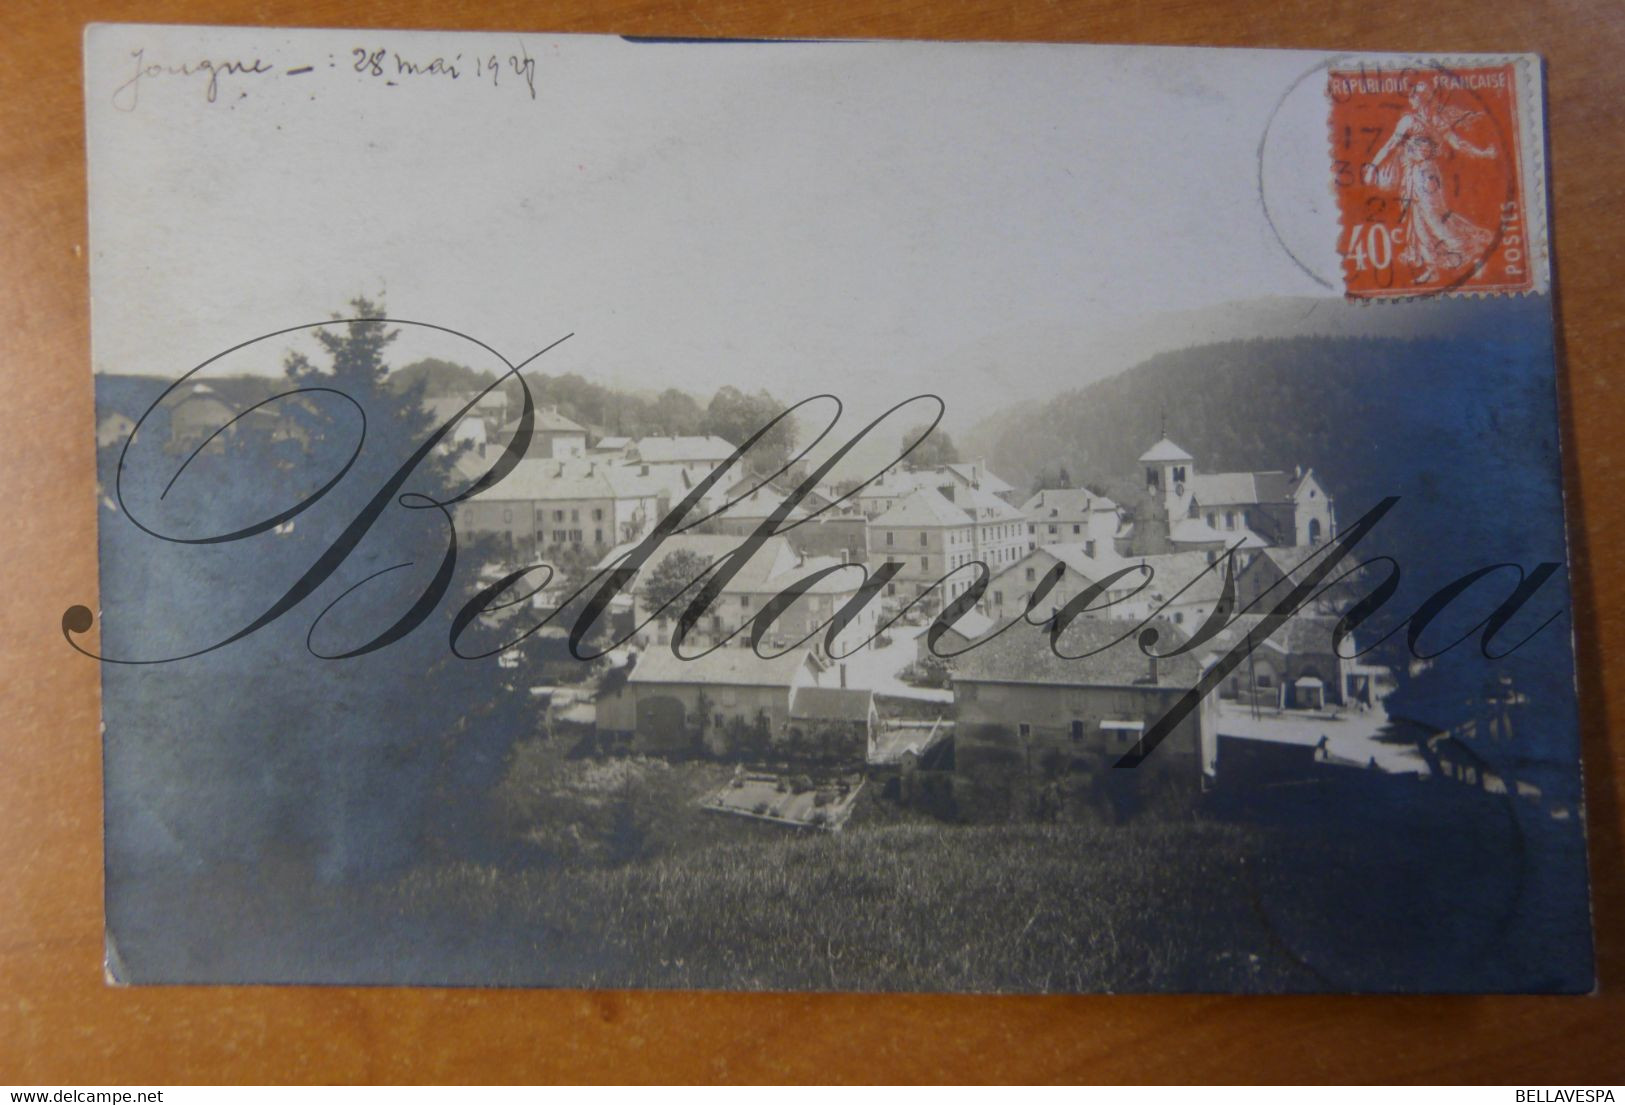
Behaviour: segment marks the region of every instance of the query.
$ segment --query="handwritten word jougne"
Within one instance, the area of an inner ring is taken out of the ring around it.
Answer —
[[[377,78],[405,78],[436,77],[455,81],[466,77],[478,81],[489,80],[493,87],[500,87],[501,75],[509,73],[525,82],[532,100],[536,99],[535,62],[521,42],[518,52],[502,57],[496,54],[464,56],[461,52],[450,57],[440,56],[413,59],[386,48],[355,47],[350,52],[354,72]]]
[[[130,52],[134,62],[134,73],[115,90],[112,96],[113,107],[130,113],[138,106],[142,82],[165,77],[200,78],[202,82],[205,99],[211,104],[217,101],[222,76],[233,75],[259,76],[271,73],[275,67],[258,57],[251,61],[202,59],[180,63],[153,63],[146,61],[144,48]]]

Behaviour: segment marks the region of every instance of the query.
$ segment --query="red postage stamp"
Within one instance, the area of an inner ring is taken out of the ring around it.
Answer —
[[[1518,73],[1512,63],[1456,69],[1436,67],[1333,69],[1329,74],[1332,171],[1340,218],[1338,237],[1346,294],[1352,298],[1387,298],[1459,293],[1521,293],[1534,288],[1519,143]]]

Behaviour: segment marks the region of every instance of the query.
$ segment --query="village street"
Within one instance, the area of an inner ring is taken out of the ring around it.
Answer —
[[[1325,741],[1323,760],[1367,767],[1374,762],[1377,769],[1390,774],[1429,774],[1426,763],[1414,747],[1385,742],[1377,738],[1388,724],[1388,716],[1380,703],[1362,711],[1349,708],[1315,712],[1295,710],[1258,709],[1231,700],[1219,700],[1216,727],[1219,735],[1279,744],[1315,746]]]
[[[828,686],[840,686],[840,664],[846,667],[846,686],[871,690],[878,696],[910,699],[947,704],[953,703],[953,695],[951,689],[918,687],[902,681],[900,673],[918,658],[918,639],[929,627],[898,624],[887,630],[891,642],[882,648],[872,643],[840,661],[822,676],[821,683]]]

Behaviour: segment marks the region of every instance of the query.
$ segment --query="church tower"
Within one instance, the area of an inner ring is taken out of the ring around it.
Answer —
[[[1191,477],[1194,472],[1194,457],[1165,436],[1139,457],[1147,496],[1160,502],[1169,520],[1176,521],[1186,516],[1191,498]]]

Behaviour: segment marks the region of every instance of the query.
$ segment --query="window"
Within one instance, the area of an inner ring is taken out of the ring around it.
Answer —
[[[508,525],[513,520],[511,508],[504,508],[502,514],[503,522]]]
[[[930,571],[930,556],[921,556],[921,565],[923,571]]]
[[[1273,678],[1271,674],[1266,671],[1257,672],[1256,681],[1256,685],[1260,688],[1267,689],[1273,687]]]
[[[1002,606],[1004,602],[1004,598],[1002,590],[996,589],[993,594],[993,597],[995,605]]]
[[[1031,734],[1031,724],[1024,722],[1018,723],[1018,735],[1024,739],[1030,738]]]
[[[1174,466],[1172,472],[1173,480],[1177,483],[1183,484],[1186,480],[1186,469],[1184,465]]]
[[[1083,720],[1079,719],[1074,719],[1071,723],[1071,739],[1075,742],[1080,742],[1084,739],[1085,729],[1085,724]]]
[[[923,531],[919,535],[919,544],[923,547],[928,545],[928,534]]]
[[[566,537],[565,531],[556,529],[553,532],[553,540],[555,544],[561,544],[565,541]]]
[[[1076,523],[1072,524],[1072,532],[1075,536],[1081,534],[1081,525]]]
[[[751,596],[747,594],[740,596],[740,604],[742,608],[749,608],[751,605]]]
[[[570,519],[572,523],[580,521],[578,509],[571,509],[570,514]]]
[[[594,508],[592,512],[592,517],[594,521],[601,521],[603,518],[603,512],[602,508]]]
[[[1233,511],[1226,511],[1224,516],[1225,528],[1232,530],[1235,528],[1235,517]]]
[[[888,530],[885,535],[886,539],[886,545],[891,547],[894,543],[894,532]]]
[[[1036,569],[1030,566],[1025,569],[1025,578],[1027,582],[1034,582],[1036,579]]]
[[[1318,544],[1322,538],[1322,528],[1319,519],[1311,519],[1308,529],[1309,535],[1309,540],[1311,545]]]
[[[1057,535],[1057,527],[1054,523],[1047,526],[1049,535]]]
[[[886,585],[886,595],[890,597],[895,595],[895,583],[889,582]]]
[[[603,530],[602,528],[595,528],[594,532],[595,535],[594,542],[601,545],[604,543]]]
[[[1175,625],[1183,625],[1183,612],[1173,612],[1172,619]]]
[[[1158,488],[1159,484],[1158,474],[1156,468],[1146,468],[1146,474],[1147,488],[1154,491]]]
[[[1206,516],[1206,522],[1210,527],[1214,527],[1216,524],[1216,516],[1215,512],[1208,512]]]
[[[564,514],[563,510],[553,510],[553,521],[558,522],[562,522],[564,519]]]

